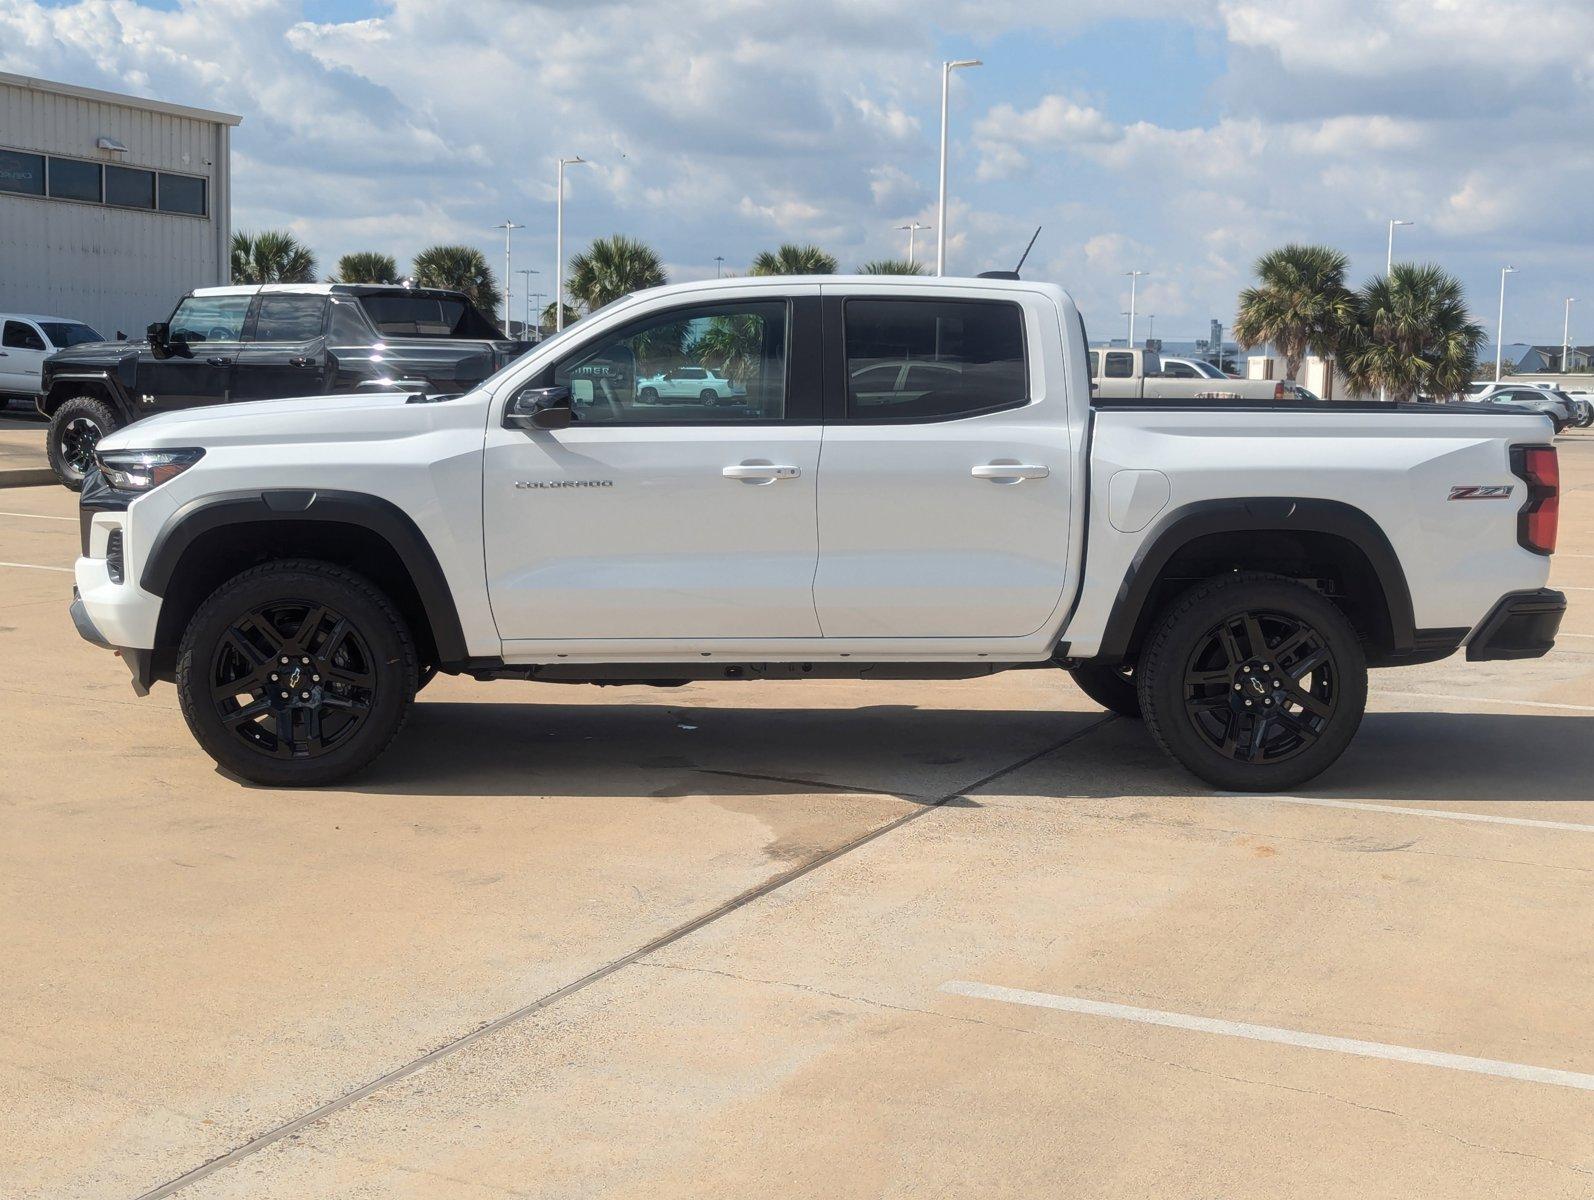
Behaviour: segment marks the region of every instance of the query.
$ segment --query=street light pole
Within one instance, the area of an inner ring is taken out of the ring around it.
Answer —
[[[1497,325],[1496,354],[1494,382],[1500,382],[1502,375],[1503,338],[1503,323],[1506,283],[1506,276],[1515,271],[1514,267],[1507,265],[1501,268],[1499,310]]]
[[[1579,298],[1569,297],[1565,299],[1562,353],[1560,363],[1560,370],[1563,375],[1570,371],[1569,360],[1569,329],[1570,307]]]
[[[505,230],[506,239],[505,248],[504,301],[504,333],[506,338],[510,336],[512,276],[511,241],[513,229],[525,227],[506,218],[505,222],[495,227]]]
[[[897,227],[898,231],[905,231],[909,232],[908,247],[908,262],[911,267],[916,264],[916,246],[915,235],[918,230],[927,230],[933,227],[922,224],[916,221]]]
[[[556,290],[554,300],[556,323],[556,333],[564,329],[564,301],[563,211],[564,191],[564,172],[566,165],[584,163],[588,161],[578,156],[567,158],[562,156],[558,161],[556,217]]]
[[[937,277],[945,275],[945,253],[947,213],[948,129],[949,89],[951,72],[956,69],[981,66],[981,59],[943,61],[942,68],[940,151],[936,270]]]
[[[716,263],[716,280],[722,277],[722,268],[724,260],[724,256],[720,255],[716,255],[714,259]]]
[[[1393,243],[1394,231],[1397,226],[1409,226],[1415,222],[1391,218],[1388,222],[1388,236],[1386,254],[1386,284],[1392,269]],[[1380,385],[1380,401],[1387,401],[1387,389],[1386,385]]]
[[[525,319],[523,323],[523,338],[529,334],[532,306],[531,301],[530,276],[540,273],[534,269],[521,269],[518,273],[526,277],[523,285],[525,292]]]
[[[1123,274],[1131,278],[1131,297],[1128,318],[1128,347],[1133,350],[1134,344],[1134,334],[1138,277],[1148,276],[1149,272],[1138,270],[1132,270]]]

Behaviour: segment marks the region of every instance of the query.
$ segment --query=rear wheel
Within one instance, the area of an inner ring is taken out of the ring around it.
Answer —
[[[700,393],[700,400],[705,406],[710,407],[716,406],[719,400],[719,395],[713,388],[705,388]]]
[[[222,584],[198,609],[180,643],[176,679],[183,714],[200,745],[224,770],[267,786],[315,786],[335,782],[367,766],[385,749],[404,722],[417,686],[417,655],[408,629],[388,598],[364,577],[337,565],[310,560],[287,560],[255,567]]]
[[[1161,616],[1137,663],[1139,695],[1147,726],[1164,750],[1196,775],[1219,788],[1240,791],[1282,791],[1312,779],[1339,758],[1357,730],[1366,704],[1367,672],[1362,646],[1345,615],[1330,600],[1303,584],[1277,576],[1236,573],[1192,587]]]
[[[49,463],[58,481],[73,491],[80,491],[88,470],[93,466],[95,449],[100,440],[116,430],[121,424],[114,411],[103,400],[91,395],[72,397],[62,403],[52,415],[47,437],[47,451]]]
[[[1138,692],[1132,669],[1127,666],[1086,663],[1069,670],[1076,685],[1091,699],[1110,711],[1127,718],[1140,719],[1142,714]]]

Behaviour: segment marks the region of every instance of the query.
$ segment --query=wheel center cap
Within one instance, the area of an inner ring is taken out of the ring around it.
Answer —
[[[1250,691],[1258,697],[1268,694],[1268,686],[1265,680],[1256,674],[1253,674],[1247,678],[1246,683]]]
[[[288,680],[288,685],[290,689],[295,689],[299,687],[303,674],[300,667],[295,666],[290,673]]]

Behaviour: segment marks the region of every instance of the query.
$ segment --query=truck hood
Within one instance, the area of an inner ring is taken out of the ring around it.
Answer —
[[[155,449],[196,446],[206,448],[228,445],[287,445],[317,442],[377,440],[416,433],[431,427],[435,403],[416,402],[410,393],[379,392],[235,402],[156,415],[139,420],[100,440],[100,450]]]
[[[53,352],[45,360],[51,367],[91,367],[97,369],[113,369],[124,360],[137,357],[148,343],[141,341],[108,341],[83,343]]]

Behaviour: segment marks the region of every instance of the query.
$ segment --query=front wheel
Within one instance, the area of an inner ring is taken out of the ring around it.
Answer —
[[[1340,757],[1359,727],[1367,695],[1367,670],[1360,640],[1340,608],[1312,588],[1279,576],[1239,573],[1210,580],[1188,590],[1160,617],[1137,663],[1139,695],[1147,726],[1164,751],[1202,779],[1219,788],[1238,791],[1284,791],[1314,778]]]
[[[369,765],[391,742],[407,715],[417,687],[417,657],[411,633],[387,596],[362,576],[334,564],[311,560],[270,561],[240,574],[220,586],[199,607],[180,642],[176,681],[183,714],[200,745],[225,771],[267,786],[318,786],[338,781]]]
[[[639,403],[644,404],[656,404],[659,399],[659,394],[656,388],[649,386],[641,389],[637,398]]]
[[[100,440],[116,430],[121,424],[113,410],[99,398],[91,395],[69,398],[59,406],[52,415],[47,436],[47,454],[49,463],[58,481],[72,491],[81,491],[87,471],[94,465],[95,450]]]

